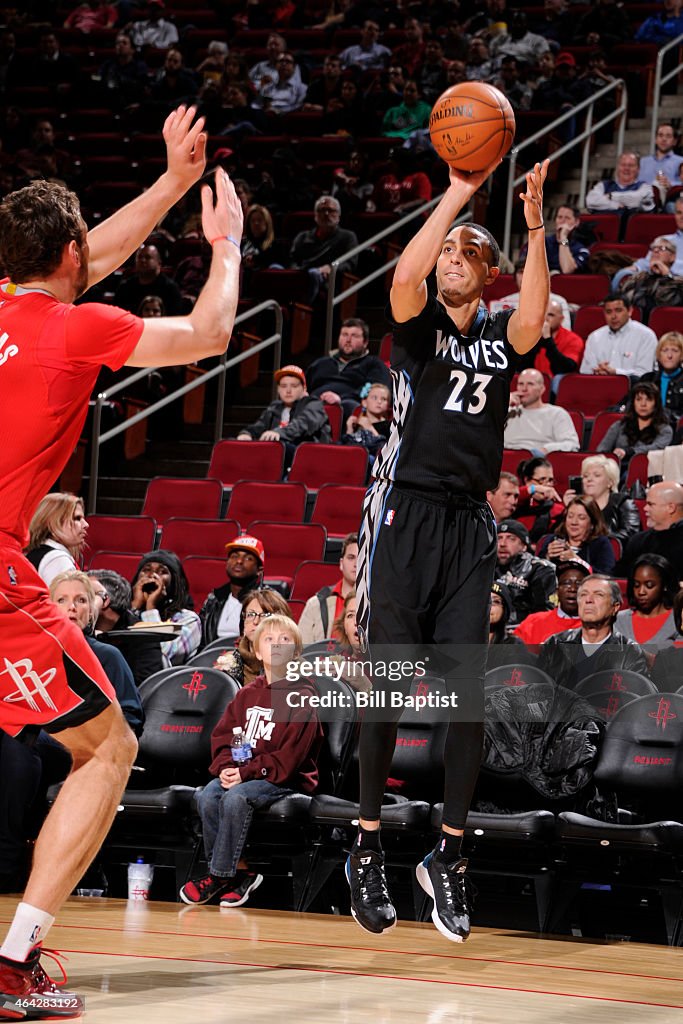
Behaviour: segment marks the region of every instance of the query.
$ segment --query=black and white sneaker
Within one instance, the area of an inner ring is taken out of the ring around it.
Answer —
[[[468,861],[464,857],[449,865],[431,852],[416,868],[417,879],[422,888],[434,901],[434,905],[431,916],[436,927],[449,941],[460,942],[466,941],[470,933],[470,916],[476,892],[474,885],[466,874]]]
[[[354,918],[361,927],[374,934],[379,934],[394,927],[396,923],[396,912],[391,902],[388,892],[384,867],[384,858],[382,854],[372,850],[352,851],[347,860],[345,870],[351,893],[351,911]]]

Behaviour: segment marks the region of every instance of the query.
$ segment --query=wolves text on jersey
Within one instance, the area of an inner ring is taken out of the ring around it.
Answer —
[[[449,359],[454,363],[473,370],[486,368],[494,370],[505,370],[509,364],[504,341],[500,339],[492,341],[484,338],[478,338],[467,345],[462,344],[455,336],[446,334],[441,330],[437,328],[435,355],[445,360]]]

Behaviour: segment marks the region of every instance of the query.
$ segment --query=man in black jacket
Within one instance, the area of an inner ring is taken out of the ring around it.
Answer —
[[[219,637],[236,637],[240,634],[241,599],[246,592],[262,584],[265,554],[262,542],[254,536],[240,535],[226,545],[226,574],[229,580],[224,585],[217,587],[209,593],[199,613],[202,626],[202,648]]]
[[[557,584],[555,569],[550,562],[532,555],[528,550],[529,536],[525,526],[519,520],[507,519],[498,525],[498,556],[494,577],[500,582],[506,585],[512,598],[513,609],[509,625],[514,626],[522,622],[529,613],[553,609]]]
[[[583,678],[604,670],[630,670],[649,676],[646,658],[640,646],[614,630],[614,623],[621,604],[621,594],[618,582],[606,576],[595,574],[585,578],[578,588],[578,609],[581,626],[552,636],[542,644],[539,659],[539,668],[548,673],[558,686],[573,690]]]
[[[645,504],[646,520],[649,528],[635,534],[628,539],[621,559],[614,570],[621,577],[629,577],[633,563],[638,556],[645,553],[654,553],[664,556],[673,565],[678,579],[683,581],[683,484],[672,480],[655,483],[648,489]]]
[[[341,325],[337,350],[314,361],[308,369],[308,382],[311,393],[321,398],[324,403],[342,405],[345,422],[360,402],[360,392],[365,383],[382,383],[391,389],[391,377],[388,369],[379,357],[369,354],[369,328],[364,320],[357,318],[347,318]]]
[[[301,269],[308,271],[310,286],[309,301],[314,302],[321,288],[325,287],[331,270],[331,263],[359,245],[355,232],[340,227],[341,207],[337,199],[329,195],[322,195],[317,200],[314,207],[315,228],[300,232],[295,236],[290,253],[290,268]],[[358,257],[354,256],[343,264],[343,270],[351,273],[355,270]]]
[[[313,442],[330,443],[332,439],[330,425],[321,399],[308,395],[306,377],[300,366],[289,364],[276,371],[274,376],[278,386],[278,399],[270,403],[254,423],[243,428],[237,436],[238,440],[283,441],[286,449],[285,471],[290,467],[297,445],[302,442]]]

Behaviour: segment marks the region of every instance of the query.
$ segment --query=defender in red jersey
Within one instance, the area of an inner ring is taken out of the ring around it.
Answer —
[[[208,279],[190,315],[185,317],[140,319],[118,308],[97,304],[72,305],[77,297],[117,268],[140,246],[159,220],[201,177],[205,168],[206,136],[193,108],[178,107],[165,121],[168,168],[144,194],[89,232],[83,220],[77,198],[63,186],[40,181],[7,196],[0,204],[0,262],[10,276],[0,283],[0,579],[0,729],[19,738],[42,727],[55,734],[72,755],[73,766],[35,844],[32,873],[0,952],[0,1020],[36,1020],[79,1017],[84,1007],[80,996],[54,988],[39,964],[40,947],[56,913],[93,858],[110,827],[136,753],[136,740],[123,718],[109,682],[78,629],[56,611],[40,578],[22,554],[28,524],[42,496],[62,471],[80,435],[100,367],[179,365],[224,352],[231,334],[238,300],[242,209],[229,178],[221,169],[216,172],[215,199],[210,185],[202,186],[202,224],[214,251]]]

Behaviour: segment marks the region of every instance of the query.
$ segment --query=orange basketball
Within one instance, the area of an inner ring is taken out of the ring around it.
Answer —
[[[493,86],[475,81],[455,85],[446,90],[437,100],[432,110],[429,123],[431,140],[438,154],[444,161],[458,170],[468,172],[483,170],[509,150],[513,140],[515,129],[515,120],[512,108],[506,96]]]

